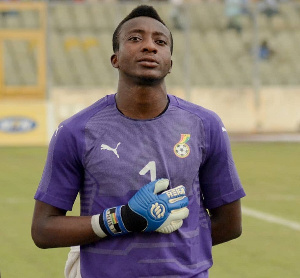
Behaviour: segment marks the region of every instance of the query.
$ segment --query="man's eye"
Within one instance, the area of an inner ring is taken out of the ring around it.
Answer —
[[[130,37],[129,40],[132,41],[138,41],[142,39],[138,37],[137,37]]]
[[[163,40],[157,40],[157,43],[160,45],[167,45],[167,42]]]

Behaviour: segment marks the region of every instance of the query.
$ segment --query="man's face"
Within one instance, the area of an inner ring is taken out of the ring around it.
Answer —
[[[145,17],[137,17],[124,23],[121,29],[119,37],[119,50],[113,55],[111,60],[114,67],[119,69],[120,74],[126,77],[136,79],[140,82],[151,82],[163,79],[170,71],[172,66],[171,53],[170,49],[171,45],[171,38],[170,31],[161,23],[153,18]]]

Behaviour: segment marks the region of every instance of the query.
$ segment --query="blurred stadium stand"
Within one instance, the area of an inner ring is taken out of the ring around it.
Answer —
[[[251,86],[254,78],[259,78],[261,86],[271,86],[276,85],[291,86],[300,84],[300,53],[298,49],[300,42],[300,4],[295,2],[282,3],[278,5],[279,13],[272,16],[268,16],[256,10],[254,4],[250,8],[251,14],[245,14],[240,17],[241,32],[227,28],[228,19],[225,13],[225,3],[214,1],[204,1],[200,3],[186,2],[181,12],[184,19],[184,28],[180,30],[174,28],[171,16],[172,4],[166,1],[146,2],[153,4],[161,14],[166,23],[172,31],[175,43],[174,52],[174,65],[173,72],[166,81],[173,86],[181,86],[188,81],[190,86],[217,87],[232,87]],[[51,86],[79,86],[84,87],[107,86],[115,86],[116,73],[110,64],[109,58],[112,53],[111,38],[117,23],[136,6],[136,2],[83,2],[72,4],[68,1],[56,2],[50,2],[48,8],[48,48],[50,67],[50,80]],[[6,75],[8,84],[31,84],[35,82],[35,59],[34,48],[25,42],[7,42],[5,46],[7,48],[5,62],[8,72],[15,73]],[[21,28],[36,28],[38,24],[38,14],[31,10],[14,13],[0,14],[0,29]],[[255,60],[254,51],[262,40],[267,40],[270,47],[273,51],[273,55],[267,60]],[[257,73],[253,73],[256,61]],[[259,27],[255,30],[255,21]],[[185,76],[188,71],[190,76]]]
[[[112,35],[117,25],[133,8],[142,3],[153,5],[171,30],[174,40],[173,67],[166,80],[169,92],[217,112],[224,121],[230,133],[279,132],[300,132],[299,94],[300,82],[300,0],[277,0],[278,4],[276,12],[266,11],[262,4],[267,0],[249,0],[250,4],[233,20],[228,11],[228,4],[240,0],[183,0],[182,7],[175,6],[172,0],[140,1],[119,0],[54,1],[0,1],[0,57],[3,61],[0,65],[0,115],[12,117],[19,114],[16,108],[16,101],[20,102],[32,117],[39,121],[40,117],[30,108],[31,104],[43,108],[43,122],[39,123],[40,128],[47,126],[48,136],[60,122],[107,94],[115,93],[119,73],[111,66],[110,59],[112,52]],[[40,139],[45,143],[45,133]],[[24,139],[19,139],[21,145]]]

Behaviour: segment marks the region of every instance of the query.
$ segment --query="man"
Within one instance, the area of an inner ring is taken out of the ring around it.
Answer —
[[[117,93],[106,97],[62,123],[53,135],[45,168],[40,185],[35,196],[36,202],[32,226],[32,237],[38,247],[47,248],[80,245],[80,270],[82,278],[91,277],[208,277],[208,270],[212,265],[211,246],[239,237],[241,233],[241,209],[240,200],[245,194],[241,185],[232,159],[228,136],[222,122],[215,113],[166,93],[165,76],[171,72],[173,42],[171,33],[154,9],[149,6],[138,6],[119,25],[113,35],[113,53],[110,63],[120,72]],[[79,191],[81,199],[81,216],[66,216],[66,211],[71,209]]]

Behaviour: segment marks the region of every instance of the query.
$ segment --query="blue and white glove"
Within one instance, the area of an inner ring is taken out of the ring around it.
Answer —
[[[185,187],[181,185],[175,188],[165,191],[169,184],[169,179],[161,179],[151,182],[142,188],[129,200],[128,205],[131,210],[145,219],[147,223],[145,227],[141,227],[143,231],[147,232],[156,231],[163,233],[170,233],[180,228],[183,224],[183,220],[188,216],[189,212],[187,207],[188,203],[188,199],[185,194]],[[156,195],[163,191],[160,195]]]
[[[188,199],[185,194],[185,187],[181,185],[175,188],[165,191],[169,184],[169,179],[159,179],[148,184],[141,188],[129,201],[127,205],[106,209],[102,214],[92,216],[92,226],[94,231],[98,236],[103,237],[107,235],[120,235],[132,232],[149,232],[156,231],[162,233],[170,233],[180,228],[183,223],[183,219],[188,217],[189,211],[187,207],[188,203]]]

